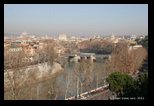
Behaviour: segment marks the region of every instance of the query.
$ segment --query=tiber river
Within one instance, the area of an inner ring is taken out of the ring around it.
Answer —
[[[23,93],[19,93],[19,98],[27,100],[52,100],[53,98],[52,94],[53,95],[56,92],[57,92],[57,100],[64,100],[65,96],[66,98],[74,96],[80,91],[76,88],[80,86],[77,86],[77,82],[78,80],[74,72],[78,67],[75,65],[80,65],[80,63],[76,63],[68,62],[65,66],[65,71],[59,74],[58,75],[55,79],[50,79],[43,81],[40,82],[36,84],[30,85],[32,86],[22,88]],[[101,67],[103,63],[103,61],[98,61],[100,62],[94,62],[90,67],[90,69],[92,73],[86,74],[87,78],[90,78],[89,75],[93,76],[91,78],[91,86],[88,85],[88,82],[86,82],[83,84],[82,91],[83,93],[90,90],[90,89],[94,89],[97,87],[103,86],[104,84],[104,82],[105,76],[109,73],[103,70],[99,74],[104,75],[100,77],[102,78],[101,79],[98,84],[97,82],[96,84],[96,72],[97,70],[101,70]],[[10,91],[6,91],[5,93],[4,91],[4,100],[11,99],[11,97],[12,93]],[[67,92],[67,95],[65,95],[66,93]],[[67,87],[67,91],[66,90]],[[55,89],[52,89],[53,88]],[[53,91],[53,94],[52,93]]]

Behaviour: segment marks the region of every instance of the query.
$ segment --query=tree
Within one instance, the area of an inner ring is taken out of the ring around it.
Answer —
[[[40,54],[42,54],[42,58],[41,56],[38,58],[41,58],[41,62],[45,63],[46,62],[50,67],[49,72],[48,70],[47,76],[46,74],[43,78],[42,76],[42,80],[47,79],[48,81],[48,85],[45,85],[49,87],[48,90],[48,96],[50,99],[51,100],[55,100],[57,99],[59,94],[61,91],[59,90],[60,86],[61,81],[60,83],[57,79],[57,75],[54,74],[54,75],[51,73],[53,68],[51,67],[55,64],[52,63],[57,62],[59,61],[60,64],[60,61],[59,60],[57,51],[55,47],[59,46],[58,45],[57,42],[56,42],[53,40],[45,40],[43,41],[45,45],[44,46],[43,50],[39,51]],[[43,91],[42,94],[43,96]]]
[[[113,51],[111,55],[111,61],[109,60],[105,61],[105,63],[104,64],[106,65],[107,71],[108,69],[111,73],[112,72],[116,70],[118,70],[122,72],[130,73],[137,72],[138,70],[141,66],[143,62],[147,55],[147,51],[143,48],[140,48],[130,51],[128,49],[127,43],[121,43],[117,44],[117,45]]]
[[[139,80],[137,82],[137,86],[138,84],[139,91],[138,95],[141,97],[144,97],[144,99],[148,99],[148,72],[146,72],[139,75]]]
[[[72,76],[72,73],[67,73],[66,80],[66,89],[65,96],[65,100],[67,98],[68,90],[71,80]]]
[[[135,72],[139,70],[137,69],[140,69],[142,65],[144,60],[146,59],[147,55],[147,50],[144,48],[139,48],[131,51],[131,56],[133,57],[132,60],[133,58],[134,70]]]
[[[79,51],[77,47],[77,45],[75,41],[70,42],[64,41],[60,41],[59,44],[63,46],[65,49],[65,51],[63,52],[68,53],[75,53]]]
[[[141,39],[138,38],[134,40],[136,41],[137,42]]]
[[[147,72],[145,73],[141,73],[139,76],[138,80],[136,82],[134,79],[134,82],[132,86],[124,86],[123,95],[121,96],[128,97],[136,97],[137,100],[137,97],[142,97],[144,99],[148,99],[148,73]]]
[[[147,39],[143,39],[139,42],[137,43],[141,44],[144,48],[148,49],[148,40]]]
[[[28,65],[28,63],[22,60],[28,55],[24,54],[24,51],[21,51],[17,52],[6,52],[4,56],[5,60],[4,58],[4,91],[12,90],[11,91],[12,95],[8,98],[12,100],[21,99],[25,98],[25,97],[29,95],[23,95],[23,93],[22,89],[19,89],[25,86],[30,83],[32,83],[36,81],[35,78],[36,78],[34,74],[35,74],[35,70],[34,69],[32,73],[31,70],[29,70],[25,71],[25,69]]]
[[[67,87],[69,83],[69,85],[72,85],[72,89],[75,85],[76,88],[76,92],[75,90],[76,96],[77,97],[78,97],[77,95],[81,96],[80,95],[82,94],[83,90],[90,91],[93,87],[93,83],[94,79],[93,74],[93,66],[90,61],[91,60],[88,60],[82,59],[80,63],[78,63],[74,64],[74,66],[72,70],[72,71],[70,71],[68,75],[67,76]],[[74,72],[72,73],[70,72]]]
[[[93,82],[95,81],[95,77],[94,74],[95,76],[94,71],[94,65],[91,63],[92,62],[87,60],[86,64],[87,68],[85,74],[85,79],[86,77],[85,83],[87,86],[88,89],[89,87],[88,91],[89,89],[89,93],[91,93],[91,90],[94,89],[93,85],[94,87]],[[98,82],[98,79],[97,80]]]
[[[99,63],[95,63],[94,66],[94,70],[93,68],[94,72],[93,70],[94,74],[94,82],[96,86],[94,87],[98,88],[100,83],[101,83],[102,86],[102,83],[105,79],[106,81],[106,78],[108,75],[107,71],[104,66],[104,64]]]
[[[38,69],[35,68],[35,70],[32,68],[27,67],[30,65],[28,62],[24,61],[24,58],[29,56],[23,51],[15,52],[9,52],[6,48],[4,51],[4,92],[6,92],[8,91],[12,93],[7,99],[15,100],[19,100],[32,98],[32,96],[30,97],[28,97],[34,93],[32,91],[36,92],[31,88],[31,84],[35,84],[41,80],[43,81],[43,80],[51,77],[52,75],[49,73],[53,70],[50,69],[48,76],[45,76],[39,79],[37,79],[38,77],[37,78]],[[47,42],[46,47],[45,45],[44,50],[42,50],[43,55],[42,60],[40,58],[40,62],[46,62],[50,65],[52,66],[53,62],[58,58],[58,56],[55,49],[54,48],[54,44],[50,42]],[[59,92],[57,88],[59,88],[54,86],[52,89],[55,95],[54,98],[55,100],[57,97],[57,93]],[[39,96],[44,95],[41,93],[39,93],[39,85],[37,88],[37,99],[39,99]],[[29,89],[27,92],[23,89]],[[39,54],[40,53],[42,52],[38,50]]]
[[[130,54],[128,50],[127,43],[119,43],[119,45],[118,43],[111,54],[111,60],[104,61],[106,62],[104,63],[106,66],[107,70],[109,70],[111,72],[115,71],[116,70],[117,70],[128,73],[135,71],[133,70],[134,66],[132,60],[133,62],[133,58]]]
[[[79,49],[83,50],[87,50],[88,52],[92,52],[98,54],[106,54],[111,53],[114,47],[114,44],[105,40],[99,39],[95,39],[97,40],[92,40],[88,41],[90,40],[83,41],[79,43],[77,44],[79,45],[77,45]]]
[[[118,97],[120,95],[118,94],[123,94],[123,92],[124,86],[128,85],[126,86],[130,85],[129,86],[133,85],[133,78],[129,75],[125,73],[119,72],[114,72],[112,73],[108,76],[107,81],[109,84],[109,86],[110,90],[111,90],[117,93]]]
[[[130,44],[130,46],[135,46],[137,44]]]
[[[91,70],[88,70],[88,65],[89,67],[87,60],[83,59],[84,60],[81,60],[80,64],[76,64],[75,66],[75,70],[73,70],[75,77],[76,75],[76,79],[77,83],[76,81],[77,86],[76,84],[77,90],[78,93],[77,94],[79,93],[79,97],[83,90],[83,85],[86,84],[87,79],[88,77],[86,76],[88,76],[87,72]]]
[[[57,75],[53,75],[52,77],[51,75],[49,80],[47,80],[47,85],[45,86],[48,86],[48,98],[51,100],[57,100],[58,95],[60,91],[59,92],[59,87],[60,85],[57,80],[56,77],[57,79]],[[46,91],[42,92],[43,93]]]
[[[52,66],[54,61],[58,58],[58,53],[57,55],[56,51],[54,47],[57,45],[53,42],[53,40],[50,41],[50,40],[45,41],[47,40],[44,41],[46,42],[43,50],[41,51],[39,51],[43,54],[43,58],[42,56],[44,62],[48,62],[47,63]]]
[[[125,73],[117,72],[113,72],[115,73],[110,74],[108,78],[107,79],[108,83],[109,81],[109,88],[113,91],[115,91],[118,95],[120,97],[141,97],[145,99],[148,99],[148,74],[147,72],[145,73],[140,74],[138,80],[136,81],[137,80],[133,80],[133,78],[127,74]]]

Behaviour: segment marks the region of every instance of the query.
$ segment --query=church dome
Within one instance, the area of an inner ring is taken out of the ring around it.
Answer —
[[[27,37],[29,35],[25,32],[24,32],[19,36],[22,37]]]
[[[111,40],[114,40],[115,38],[115,36],[112,32],[112,35],[110,37]]]

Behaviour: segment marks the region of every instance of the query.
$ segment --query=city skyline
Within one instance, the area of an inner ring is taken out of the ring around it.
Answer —
[[[46,35],[53,36],[57,36],[62,33],[64,33],[69,36],[86,36],[99,35],[104,36],[111,35],[112,31],[115,35],[148,35],[148,4],[40,4],[42,5],[34,4],[5,4],[4,7],[4,33],[20,34],[25,31],[29,34],[32,35],[38,35],[42,36]]]

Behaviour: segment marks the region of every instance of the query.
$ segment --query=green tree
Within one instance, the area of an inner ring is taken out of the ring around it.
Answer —
[[[137,42],[141,39],[138,38],[134,40],[136,41]]]
[[[140,73],[139,78],[137,82],[138,88],[138,96],[143,97],[145,98],[143,99],[147,99],[148,95],[148,72],[146,72],[141,74]]]
[[[148,73],[147,72],[145,73],[140,74],[138,80],[133,82],[133,83],[131,86],[130,84],[126,84],[123,89],[123,95],[120,96],[129,97],[137,97],[135,98],[140,97],[141,97],[145,99],[149,98],[148,97]]]
[[[135,46],[137,44],[130,44],[130,46]]]
[[[148,40],[147,39],[143,39],[140,41],[138,41],[138,44],[141,44],[144,48],[148,49]]]
[[[123,94],[123,90],[124,86],[129,86],[133,85],[134,80],[133,79],[131,76],[125,73],[119,72],[115,72],[111,73],[107,79],[107,81],[109,84],[110,91],[111,90],[115,92],[119,95],[119,94]]]
[[[109,86],[110,90],[111,90],[115,92],[116,92],[119,97],[142,97],[143,100],[143,98],[146,99],[148,98],[148,72],[144,73],[142,73],[140,74],[138,80],[136,81],[132,79],[134,78],[129,75],[125,73],[118,72],[114,72],[112,73],[111,73],[107,79],[108,83],[109,81],[110,88]]]

